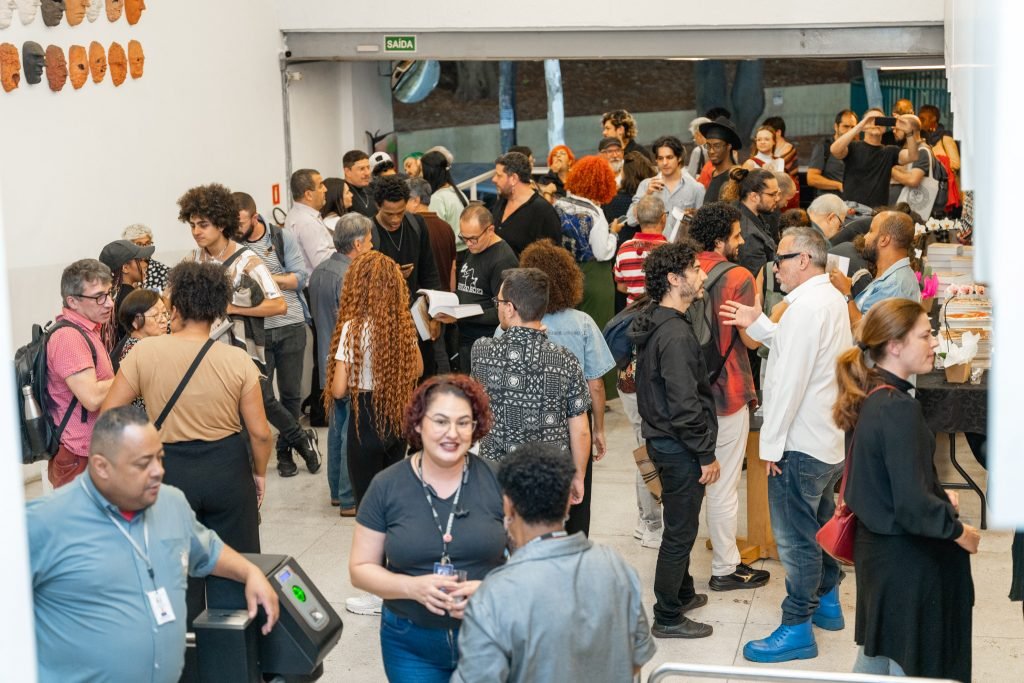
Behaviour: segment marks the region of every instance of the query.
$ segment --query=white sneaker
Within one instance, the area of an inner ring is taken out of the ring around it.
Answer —
[[[637,523],[633,531],[633,537],[638,540],[641,540],[646,532],[646,526],[642,520],[638,519]]]
[[[368,593],[358,597],[347,598],[345,601],[346,610],[357,615],[380,616],[382,605],[382,599],[376,596]]]
[[[646,548],[659,549],[662,542],[663,527],[656,530],[645,530],[642,535],[641,542],[641,546]]]

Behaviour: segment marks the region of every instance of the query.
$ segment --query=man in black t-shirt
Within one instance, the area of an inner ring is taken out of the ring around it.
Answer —
[[[832,143],[830,150],[832,156],[844,161],[845,169],[843,186],[845,200],[873,208],[887,203],[891,169],[898,164],[918,159],[918,147],[914,131],[920,129],[920,123],[916,116],[904,115],[897,120],[896,127],[908,134],[905,149],[894,146],[881,145],[882,128],[876,124],[876,118],[883,115],[879,109],[866,111],[864,119]],[[863,131],[864,141],[856,139]]]
[[[373,218],[378,209],[370,187],[370,183],[372,174],[368,155],[360,150],[350,150],[343,155],[343,168],[344,178],[353,196],[353,201],[349,211],[354,211],[368,217]]]
[[[520,153],[510,152],[498,158],[495,163],[495,175],[493,181],[500,195],[493,209],[495,232],[506,241],[517,255],[530,244],[538,239],[549,238],[556,243],[561,243],[561,222],[553,207],[531,188],[531,167],[527,157]]]
[[[813,149],[807,172],[807,184],[817,190],[818,196],[830,193],[842,196],[843,192],[844,168],[844,162],[834,157],[830,152],[831,143],[853,128],[857,123],[857,115],[849,109],[844,109],[836,115],[834,126],[834,135],[816,144]]]
[[[457,274],[456,290],[461,304],[478,304],[484,309],[482,314],[458,321],[459,337],[459,353],[458,360],[461,371],[468,374],[471,368],[471,351],[473,343],[479,338],[492,336],[499,323],[494,297],[498,294],[505,270],[518,267],[518,260],[513,250],[494,230],[492,213],[480,205],[471,205],[461,214],[459,230],[461,239],[466,243],[468,254]],[[455,321],[446,317],[441,320],[446,322]]]

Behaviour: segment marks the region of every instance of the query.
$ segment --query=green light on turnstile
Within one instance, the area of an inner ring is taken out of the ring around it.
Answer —
[[[292,586],[292,592],[295,598],[300,602],[306,602],[306,595],[303,589],[297,585]]]

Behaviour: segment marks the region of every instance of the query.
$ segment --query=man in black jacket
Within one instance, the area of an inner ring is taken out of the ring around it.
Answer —
[[[654,589],[656,600],[652,633],[655,637],[696,638],[711,636],[713,627],[689,619],[684,613],[707,603],[707,595],[696,594],[689,570],[690,553],[696,537],[705,485],[713,483],[719,478],[719,465],[715,457],[717,430],[716,409],[701,348],[688,319],[683,315],[694,301],[702,297],[705,277],[697,259],[700,248],[689,239],[652,250],[645,261],[645,288],[654,304],[636,316],[630,334],[638,350],[636,369],[637,402],[649,454],[659,470],[663,486],[664,532],[656,568]]]

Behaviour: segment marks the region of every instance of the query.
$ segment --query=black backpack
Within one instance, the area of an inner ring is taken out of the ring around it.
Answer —
[[[49,323],[44,327],[33,324],[31,341],[18,349],[15,355],[14,364],[22,447],[22,463],[29,464],[52,457],[58,450],[61,436],[79,403],[74,396],[58,425],[49,412],[49,397],[47,389],[47,359],[46,346],[54,332],[63,328],[72,328],[78,331],[88,343],[95,367],[97,360],[97,353],[95,347],[82,328],[68,321],[61,321],[54,324]],[[87,411],[82,407],[82,421],[87,419]],[[35,405],[27,411],[26,403]],[[37,413],[37,417],[30,417],[33,412]]]
[[[602,333],[616,364],[617,369],[622,370],[628,366],[633,357],[634,345],[628,334],[632,325],[633,321],[637,314],[649,307],[650,299],[644,294],[615,315],[603,328]]]
[[[714,266],[708,273],[704,286],[705,295],[691,303],[685,314],[691,325],[701,347],[708,373],[709,384],[715,384],[724,366],[726,358],[733,348],[740,335],[735,330],[724,357],[719,350],[717,311],[712,310],[710,295],[713,289],[726,273],[737,265],[728,261],[722,261]]]

